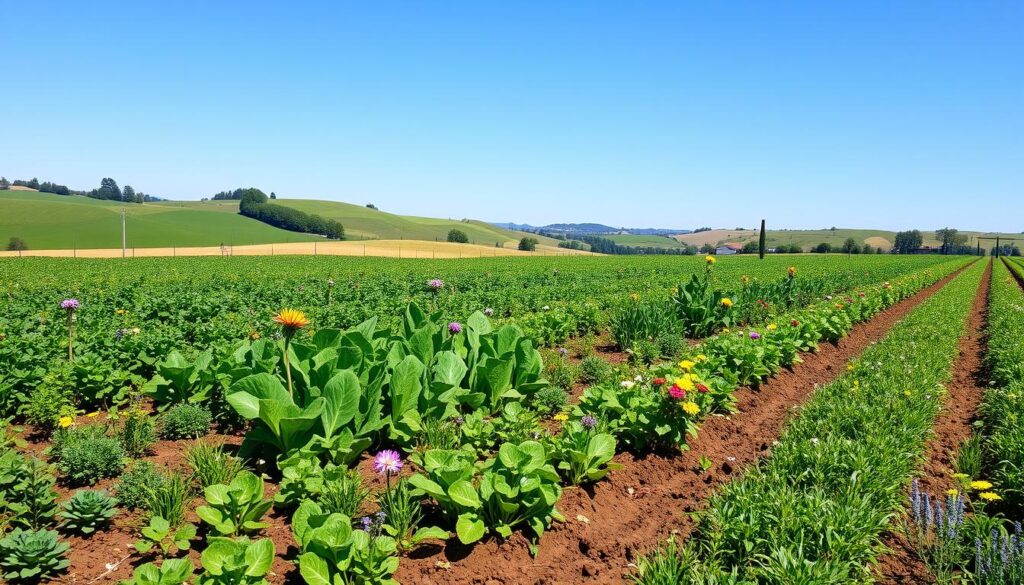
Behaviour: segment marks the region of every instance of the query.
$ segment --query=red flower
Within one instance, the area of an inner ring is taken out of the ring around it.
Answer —
[[[699,383],[697,384],[696,385],[696,389],[701,393],[705,393],[709,392],[709,388],[705,385],[703,383]]]
[[[681,388],[676,385],[672,385],[668,392],[671,397],[678,400],[685,398],[686,392]]]
[[[866,296],[864,292],[860,292],[859,295],[862,299],[863,298]]]
[[[654,386],[661,386],[665,384],[667,379],[663,378],[659,377],[660,378],[655,378],[652,382]]]
[[[798,327],[800,324],[799,320],[793,319],[790,324],[792,328],[793,327]]]

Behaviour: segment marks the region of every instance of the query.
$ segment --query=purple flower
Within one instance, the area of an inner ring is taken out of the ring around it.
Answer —
[[[485,308],[483,312],[485,316],[489,317],[493,315],[494,312],[492,308],[488,307],[486,308]]]
[[[398,452],[391,450],[383,450],[376,455],[374,461],[374,468],[376,472],[388,474],[397,473],[402,468],[403,464],[401,456]]]
[[[455,420],[455,424],[460,425],[464,424],[464,419],[462,416],[458,416]]]
[[[563,348],[558,348],[558,351],[559,355],[563,357],[567,355],[568,354],[568,350],[566,348],[562,347]]]
[[[440,279],[435,279],[428,280],[427,284],[432,290],[438,291],[444,287],[444,282]]]
[[[580,422],[583,426],[588,429],[592,429],[596,426],[597,422],[596,418],[592,416],[588,415],[583,417]]]
[[[457,322],[450,322],[448,326],[448,330],[452,335],[456,335],[462,331],[462,325]]]
[[[750,339],[755,341],[761,338],[761,335],[755,331],[751,331],[749,335]]]
[[[373,520],[368,516],[364,516],[360,521],[363,531],[369,531],[372,526]]]
[[[63,309],[69,311],[77,310],[80,306],[80,303],[77,299],[71,298],[61,301],[60,306]]]

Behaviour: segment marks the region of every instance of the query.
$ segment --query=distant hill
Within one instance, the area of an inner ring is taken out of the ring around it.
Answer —
[[[528,224],[504,223],[492,223],[491,225],[505,229],[533,232],[540,232],[558,234],[607,235],[619,234],[644,236],[649,235],[673,235],[690,233],[691,230],[685,229],[649,228],[618,228],[602,224],[592,223],[556,223],[543,226],[535,226]]]
[[[801,246],[806,251],[819,243],[827,243],[833,246],[841,246],[848,238],[852,238],[860,244],[869,244],[876,248],[890,249],[895,239],[896,232],[884,230],[841,228],[833,230],[766,230],[766,244],[768,248],[794,244]],[[756,230],[739,230],[718,229],[676,236],[675,239],[686,244],[701,246],[705,244],[718,245],[726,243],[744,243],[757,240],[760,233]],[[968,245],[977,246],[979,236],[992,237],[998,236],[1021,238],[1020,234],[1014,234],[966,231],[962,230],[968,237]],[[920,230],[924,237],[924,246],[937,246],[941,243],[934,236],[934,230]],[[982,248],[991,248],[995,242],[983,241]]]

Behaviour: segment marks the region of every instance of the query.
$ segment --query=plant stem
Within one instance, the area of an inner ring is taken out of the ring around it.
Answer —
[[[286,334],[284,342],[284,368],[285,370],[289,393],[294,402],[294,394],[289,362],[289,349],[291,336]]]
[[[69,343],[69,363],[73,363],[73,341],[74,333],[73,312],[68,312],[68,321]]]

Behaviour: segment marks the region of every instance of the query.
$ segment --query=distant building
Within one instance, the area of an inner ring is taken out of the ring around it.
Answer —
[[[937,247],[927,246],[922,246],[912,251],[913,254],[937,254],[941,252],[941,248]]]
[[[743,244],[733,243],[728,243],[723,245],[716,248],[715,253],[717,255],[730,255],[739,253],[743,248]]]

